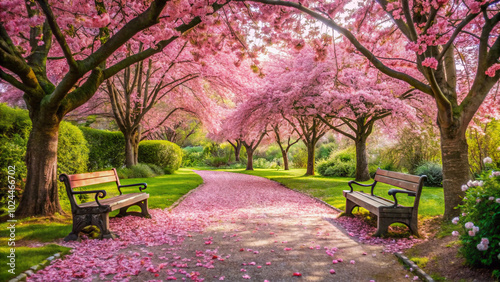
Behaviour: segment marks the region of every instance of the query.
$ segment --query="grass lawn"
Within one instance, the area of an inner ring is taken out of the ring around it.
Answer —
[[[61,198],[61,205],[66,214],[64,215],[57,215],[52,217],[30,218],[19,220],[16,224],[16,245],[15,249],[16,257],[16,275],[12,275],[7,272],[7,267],[4,263],[11,247],[7,243],[7,239],[10,234],[8,228],[8,222],[0,223],[0,253],[2,265],[6,266],[0,274],[0,281],[6,281],[20,274],[20,273],[41,262],[51,255],[57,252],[66,252],[70,249],[64,247],[52,244],[34,248],[24,246],[31,242],[51,242],[55,240],[63,238],[71,232],[71,212],[69,202],[64,190],[64,194]],[[175,174],[169,175],[165,175],[153,178],[144,178],[128,179],[120,180],[121,184],[128,184],[146,182],[149,186],[144,192],[149,193],[150,197],[148,203],[150,209],[159,208],[165,208],[170,207],[175,201],[204,182],[199,175],[187,169],[179,169]],[[113,183],[108,185],[97,185],[86,188],[90,190],[99,189],[106,189],[108,193],[108,197],[120,194]],[[137,187],[121,189],[124,193],[139,192]],[[89,200],[93,200],[94,196],[91,194]],[[117,213],[116,211],[110,215],[112,216]]]
[[[264,177],[279,182],[292,189],[303,192],[320,199],[340,209],[345,210],[345,199],[342,194],[342,190],[349,190],[347,182],[353,178],[337,177],[326,177],[318,175],[314,176],[304,176],[306,169],[292,169],[288,171],[272,169],[257,169],[253,171],[248,171],[240,169],[226,169],[225,171],[241,173]],[[442,188],[434,187],[424,187],[420,200],[419,211],[419,216],[424,218],[444,214],[444,197]],[[392,200],[392,196],[388,196],[387,192],[391,186],[382,183],[378,183],[374,191],[376,195]],[[408,197],[403,194],[398,195],[398,203],[409,206],[413,205],[413,197]],[[371,188],[353,185],[355,190],[369,192]],[[374,181],[370,180],[362,183],[371,183]]]

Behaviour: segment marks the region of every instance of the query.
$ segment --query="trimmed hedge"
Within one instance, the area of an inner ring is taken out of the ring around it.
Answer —
[[[176,144],[165,140],[147,140],[139,143],[138,160],[141,163],[148,163],[157,165],[164,169],[166,173],[171,174],[180,167],[182,160],[182,151],[180,147]]]
[[[115,167],[117,168],[122,167],[125,162],[125,140],[123,134],[118,131],[111,132],[113,131],[100,130],[87,127],[79,127],[87,141],[89,150],[90,150],[89,154],[88,171],[97,171]]]

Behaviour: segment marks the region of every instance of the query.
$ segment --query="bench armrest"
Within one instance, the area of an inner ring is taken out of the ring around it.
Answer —
[[[353,180],[352,180],[348,182],[348,184],[351,189],[352,190],[348,193],[352,193],[353,191],[352,183],[356,184],[360,186],[367,187],[372,187],[371,191],[371,195],[373,195],[373,190],[377,181],[376,181],[371,184],[362,184],[357,182]]]
[[[120,188],[125,187],[130,187],[139,186],[139,191],[141,192],[147,188],[147,183],[135,183],[137,184],[120,185],[119,184],[118,189],[120,193],[121,196],[122,194],[122,192]]]
[[[95,200],[97,204],[99,207],[103,207],[98,200],[98,198],[104,198],[106,195],[106,191],[104,190],[91,190],[89,191],[72,191],[72,194],[90,194],[95,193]]]
[[[394,199],[395,205],[394,203],[393,207],[397,207],[398,204],[396,194],[399,193],[404,193],[408,195],[409,196],[415,197],[416,196],[416,192],[405,190],[395,189],[391,189],[388,191],[388,195],[392,195]]]

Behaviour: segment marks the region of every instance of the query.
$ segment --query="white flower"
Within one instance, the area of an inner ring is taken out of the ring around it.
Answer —
[[[452,234],[454,236],[459,236],[459,232],[457,231],[453,231]]]
[[[495,201],[498,203],[500,203],[500,198],[497,198]]]
[[[479,181],[478,183],[479,184],[477,185],[482,187],[484,184],[484,182],[483,181]]]
[[[483,163],[486,164],[490,164],[494,161],[491,160],[493,159],[489,157],[485,157],[483,160]]]
[[[486,251],[488,248],[488,246],[481,243],[477,245],[477,249],[480,251]]]
[[[464,191],[464,192],[468,190],[469,186],[464,184],[464,185],[461,186],[462,191]]]
[[[452,219],[452,223],[455,224],[457,224],[459,220],[459,217],[456,217]]]
[[[475,187],[479,185],[479,182],[476,180],[472,182],[472,185]]]
[[[473,186],[473,184],[472,180],[469,180],[467,183],[468,186],[471,187]]]
[[[479,231],[479,227],[475,226],[473,226],[472,229],[474,232],[478,232]]]
[[[471,229],[475,226],[474,225],[472,222],[468,222],[465,224],[465,228],[470,229]]]
[[[491,195],[488,199],[488,200],[493,201],[496,199],[492,196]]]

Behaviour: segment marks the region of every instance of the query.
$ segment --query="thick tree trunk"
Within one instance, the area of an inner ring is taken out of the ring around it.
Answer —
[[[289,163],[288,161],[287,150],[281,150],[282,154],[283,162],[284,166],[284,170],[289,170]]]
[[[63,212],[59,202],[57,180],[57,157],[58,135],[60,120],[56,117],[44,117],[32,117],[32,130],[30,134],[27,146],[26,162],[27,168],[27,177],[25,189],[16,212],[16,217],[24,217],[40,215],[45,216]]]
[[[251,148],[247,147],[246,146],[247,158],[247,163],[246,170],[254,170],[253,167],[253,150]]]
[[[314,171],[315,157],[315,142],[311,142],[307,144],[307,154],[308,152],[307,161],[307,166],[306,175],[315,175]]]
[[[465,133],[450,133],[445,129],[441,129],[441,146],[442,154],[443,176],[443,185],[445,206],[444,219],[450,219],[458,215],[460,211],[454,207],[462,203],[462,199],[466,193],[461,190],[462,185],[467,183],[470,178],[470,174],[468,158],[468,146],[466,140]]]
[[[366,138],[359,138],[356,142],[356,171],[355,180],[358,181],[365,181],[370,180],[370,178],[368,166],[368,159],[366,149]]]

